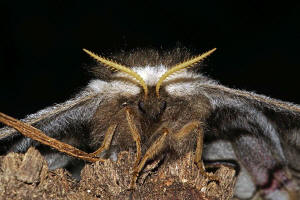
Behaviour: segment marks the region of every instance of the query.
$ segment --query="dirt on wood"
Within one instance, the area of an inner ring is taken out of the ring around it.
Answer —
[[[73,179],[69,173],[63,169],[59,169],[52,171],[48,170],[46,162],[39,152],[31,147],[26,154],[9,153],[8,155],[0,157],[0,199],[11,200],[23,199],[27,200],[42,199],[60,200],[61,199],[103,200],[110,199],[120,199],[167,200],[165,199],[180,200],[184,199],[195,200],[226,200],[232,198],[235,179],[235,170],[230,168],[224,167],[219,168],[214,174],[219,178],[219,182],[209,180],[201,175],[197,167],[194,163],[192,154],[188,154],[184,157],[168,164],[160,163],[156,161],[147,165],[139,177],[136,189],[133,191],[128,190],[131,178],[132,168],[135,158],[134,153],[124,152],[119,153],[117,163],[110,160],[103,162],[90,163],[85,166],[81,173],[81,179],[79,182]]]

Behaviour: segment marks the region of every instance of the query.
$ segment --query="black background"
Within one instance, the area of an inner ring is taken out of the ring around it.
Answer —
[[[85,48],[109,57],[114,52],[121,50],[129,50],[139,47],[148,47],[170,49],[180,45],[191,49],[195,54],[199,54],[217,46],[217,51],[205,62],[204,73],[219,81],[223,84],[231,87],[249,90],[284,100],[300,104],[299,47],[300,47],[299,14],[300,8],[299,4],[282,1],[278,3],[274,1],[150,1],[103,1],[55,0],[47,1],[36,0],[32,1],[0,1],[1,17],[0,75],[1,81],[0,111],[18,118],[55,103],[63,102],[86,85],[90,77],[85,68],[94,62],[81,49]]]

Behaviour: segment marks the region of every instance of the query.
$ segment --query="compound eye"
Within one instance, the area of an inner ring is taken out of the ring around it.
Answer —
[[[160,112],[163,112],[166,108],[167,104],[166,101],[162,101],[160,104]]]
[[[145,103],[143,101],[139,101],[138,106],[139,109],[144,113],[146,113],[145,107]]]

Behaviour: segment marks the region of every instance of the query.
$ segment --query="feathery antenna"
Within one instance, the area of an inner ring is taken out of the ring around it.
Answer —
[[[83,49],[83,51],[84,51],[89,55],[100,63],[110,68],[111,69],[118,70],[120,71],[128,74],[137,80],[138,82],[142,87],[144,91],[144,95],[145,99],[147,98],[148,94],[148,90],[147,86],[145,82],[140,75],[135,72],[131,69],[125,66],[121,65],[116,62],[106,59],[86,49]]]
[[[180,71],[181,70],[192,67],[196,64],[204,59],[211,54],[217,49],[215,48],[202,54],[196,57],[184,62],[178,64],[173,67],[163,74],[160,78],[156,85],[156,94],[159,99],[159,90],[161,85],[163,81],[169,77],[170,75]]]

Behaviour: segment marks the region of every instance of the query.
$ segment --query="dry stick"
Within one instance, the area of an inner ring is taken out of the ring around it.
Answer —
[[[48,136],[41,131],[34,127],[30,125],[13,118],[0,112],[0,122],[15,129],[25,136],[44,144],[54,148],[61,152],[65,153],[71,156],[91,162],[101,161],[105,161],[103,159],[95,157],[68,144],[67,144],[55,139]]]

